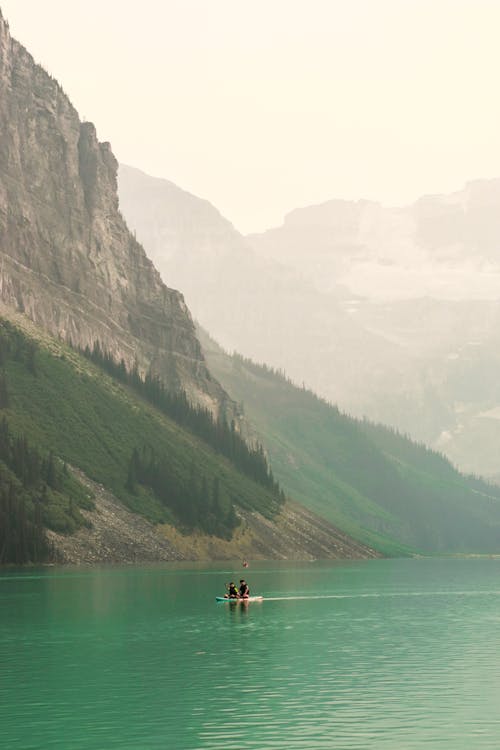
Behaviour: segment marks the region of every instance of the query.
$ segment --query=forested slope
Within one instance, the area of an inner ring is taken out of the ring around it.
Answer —
[[[70,348],[53,342],[51,351],[3,319],[0,323],[0,354],[2,368],[0,378],[0,435],[2,487],[11,487],[8,517],[14,519],[22,504],[35,525],[71,532],[83,522],[74,505],[79,495],[66,470],[58,471],[57,480],[50,481],[51,465],[63,467],[65,463],[79,467],[90,477],[106,486],[131,509],[156,522],[169,522],[188,532],[196,529],[225,538],[230,537],[238,524],[234,505],[260,512],[271,518],[281,506],[284,498],[268,472],[261,448],[248,447],[246,455],[259,463],[263,475],[256,480],[238,469],[230,455],[225,455],[212,440],[203,440],[196,432],[168,416],[129,386],[110,376],[100,367]],[[187,415],[199,415],[200,411],[179,398]],[[217,426],[208,413],[201,412],[205,416],[204,426],[211,424],[215,435]],[[241,453],[246,445],[238,436],[234,436]],[[53,493],[67,485],[68,492]],[[227,425],[223,434],[231,436],[231,430]],[[25,558],[33,560],[33,555],[26,552]]]
[[[500,488],[476,478],[463,476],[441,455],[387,428],[351,418],[309,391],[295,386],[282,374],[237,355],[230,357],[200,331],[209,366],[232,397],[239,401],[267,447],[275,474],[284,488],[299,501],[355,537],[388,553],[398,553],[410,550],[428,553],[445,552],[500,552]]]
[[[16,322],[0,319],[0,563],[38,562],[59,557],[47,541],[46,528],[70,535],[89,522],[89,514],[79,512],[93,507],[93,496],[74,479],[72,468],[78,469],[135,513],[155,524],[159,534],[170,534],[180,555],[170,559],[201,559],[238,554],[238,549],[259,557],[372,556],[374,552],[351,540],[338,530],[289,504],[271,472],[261,445],[244,441],[233,424],[214,419],[210,411],[191,404],[184,394],[168,391],[157,378],[128,370],[98,347],[83,354],[39,332],[17,315]],[[126,534],[133,536],[133,521]]]

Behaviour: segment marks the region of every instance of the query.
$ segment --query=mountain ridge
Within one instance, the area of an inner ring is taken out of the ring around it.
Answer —
[[[209,374],[202,356],[191,316],[181,293],[164,285],[157,271],[129,230],[119,211],[116,176],[118,165],[108,143],[99,143],[93,123],[80,122],[77,112],[58,83],[41,68],[26,49],[10,37],[7,23],[0,14],[0,122],[2,129],[0,148],[0,299],[7,305],[24,313],[38,325],[54,335],[83,347],[92,346],[97,339],[131,368],[136,362],[142,371],[154,370],[174,389],[183,387],[193,399],[219,413],[226,396]]]

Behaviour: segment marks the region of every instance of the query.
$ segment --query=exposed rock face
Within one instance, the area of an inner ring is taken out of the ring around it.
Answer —
[[[99,340],[113,355],[131,365],[136,361],[143,371],[151,367],[173,387],[183,386],[194,400],[216,411],[225,397],[222,389],[211,379],[205,364],[190,315],[181,294],[166,287],[154,267],[129,231],[118,209],[116,173],[117,163],[108,143],[99,143],[93,124],[80,122],[77,112],[57,82],[48,75],[22,46],[10,37],[8,26],[0,13],[0,299],[10,307],[24,312],[31,320],[51,333],[82,347]]]

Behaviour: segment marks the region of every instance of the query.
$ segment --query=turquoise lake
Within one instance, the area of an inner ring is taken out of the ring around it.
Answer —
[[[500,747],[500,559],[413,559],[325,563],[252,563],[245,573],[253,594],[262,593],[266,600],[246,606],[214,602],[227,580],[242,578],[243,570],[236,564],[78,569],[50,569],[0,572],[0,747],[4,750],[64,748],[88,750],[113,748],[181,750],[365,749],[403,750],[478,749]]]

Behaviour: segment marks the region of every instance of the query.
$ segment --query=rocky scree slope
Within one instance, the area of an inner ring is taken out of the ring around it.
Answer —
[[[205,560],[246,558],[251,559],[367,559],[381,557],[380,553],[350,538],[333,525],[302,507],[288,501],[273,521],[256,512],[239,509],[240,526],[230,541],[198,532],[188,535],[183,534],[173,526],[168,524],[156,525],[127,509],[114,495],[79,471],[74,471],[79,481],[92,492],[94,509],[81,511],[88,523],[71,536],[48,530],[47,535],[59,563],[80,564]]]

